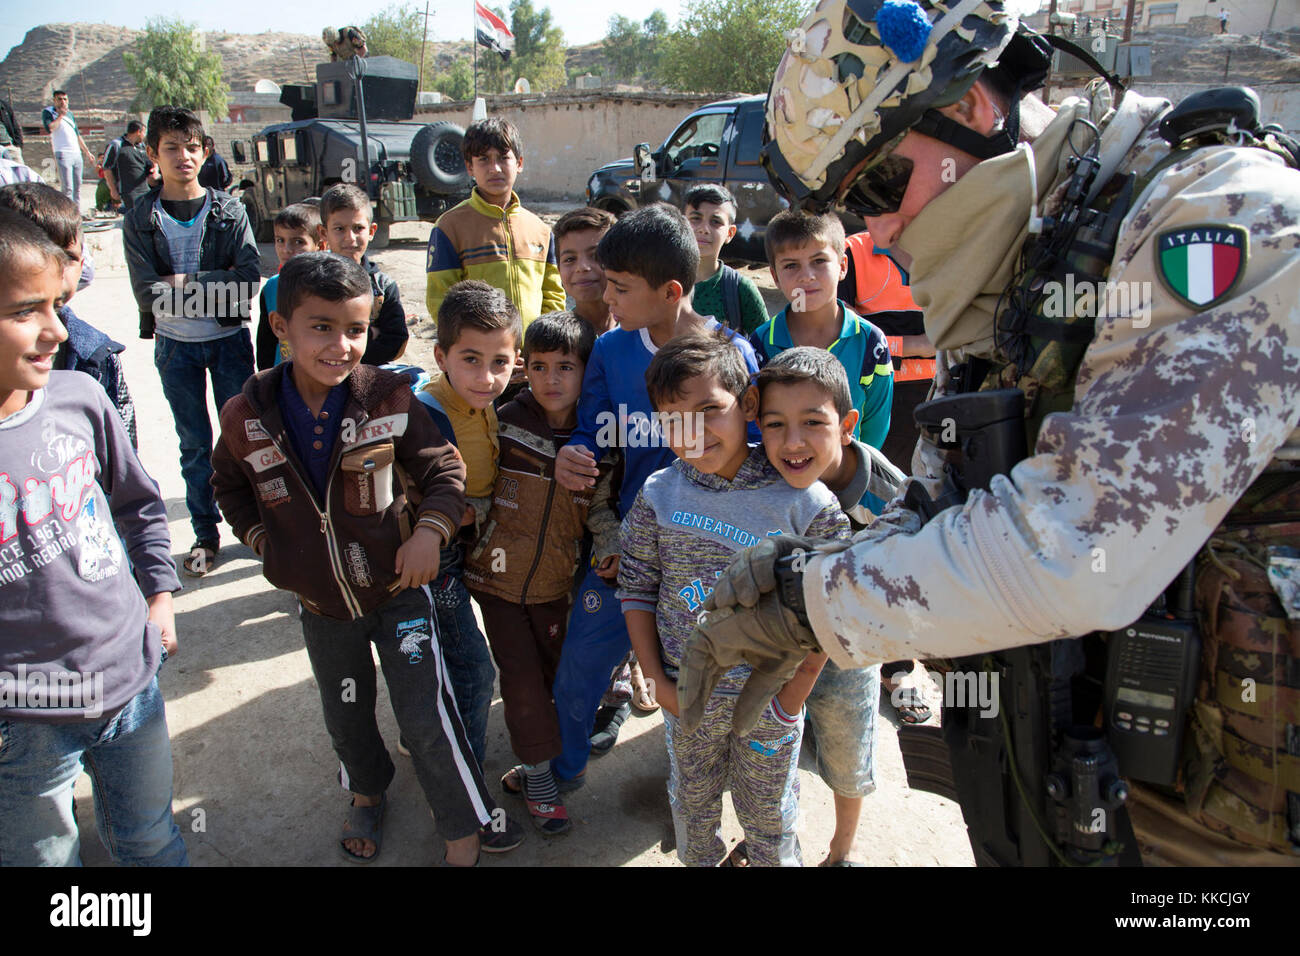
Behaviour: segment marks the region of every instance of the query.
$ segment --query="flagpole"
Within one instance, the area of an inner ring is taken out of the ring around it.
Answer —
[[[477,54],[477,13],[475,8],[473,11],[473,26],[471,36],[471,40],[473,51],[474,100],[477,101],[478,91]]]

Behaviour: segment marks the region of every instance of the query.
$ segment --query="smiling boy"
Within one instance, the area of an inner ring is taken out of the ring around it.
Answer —
[[[305,642],[330,736],[341,765],[340,782],[354,797],[337,846],[349,862],[369,863],[381,852],[385,793],[396,771],[376,725],[372,642],[378,653],[398,724],[452,865],[473,865],[480,849],[506,849],[506,833],[488,831],[494,806],[465,735],[448,679],[430,584],[440,575],[440,548],[452,540],[464,509],[464,466],[455,449],[415,406],[406,376],[360,364],[369,339],[370,279],[357,262],[319,251],[295,257],[282,269],[273,329],[291,347],[291,361],[250,378],[239,395],[222,409],[222,431],[213,459],[217,496],[237,535],[262,558],[267,580],[298,595]],[[359,696],[352,701],[337,690],[352,680]]]
[[[724,187],[713,184],[701,184],[688,190],[683,201],[683,210],[695,236],[699,248],[700,258],[693,295],[693,307],[702,314],[712,315],[729,328],[748,334],[768,320],[768,314],[761,295],[754,283],[720,260],[722,249],[736,234],[737,203],[731,192]]]
[[[469,126],[461,146],[467,171],[476,183],[468,198],[439,217],[429,237],[427,264],[427,304],[431,315],[438,315],[443,298],[456,282],[476,278],[504,291],[519,310],[525,327],[538,315],[565,309],[565,299],[557,268],[555,246],[550,228],[538,217],[522,207],[513,187],[524,165],[522,143],[517,129],[507,120],[493,116]]]
[[[186,504],[196,539],[182,565],[190,576],[202,576],[213,568],[220,546],[219,514],[211,487],[212,424],[207,411],[208,379],[218,410],[237,393],[253,370],[253,348],[247,324],[260,277],[259,254],[243,203],[225,193],[200,186],[196,178],[203,161],[203,126],[192,111],[164,105],[150,112],[146,135],[148,156],[162,172],[162,184],[139,198],[123,220],[123,243],[132,286],[140,311],[140,337],[155,339],[154,359],[179,438],[181,469],[186,484]]]
[[[444,647],[458,703],[474,751],[482,764],[486,753],[487,726],[495,675],[487,643],[478,626],[463,578],[463,549],[474,542],[486,519],[496,484],[500,447],[498,418],[492,402],[505,391],[519,358],[522,324],[518,310],[504,293],[482,281],[466,280],[450,288],[438,311],[435,358],[442,372],[417,389],[416,397],[434,419],[443,435],[458,448],[466,467],[465,489],[468,504],[458,524],[464,525],[459,538],[448,542],[442,554],[442,571],[432,586],[438,595],[439,628],[447,637]]]
[[[633,647],[664,711],[671,772],[668,787],[679,859],[689,866],[716,866],[727,855],[720,834],[722,789],[729,784],[736,813],[744,829],[749,859],[754,865],[802,865],[797,836],[798,764],[804,701],[825,658],[816,654],[769,700],[752,702],[739,697],[751,673],[745,664],[730,670],[714,689],[700,727],[688,735],[678,725],[677,677],[682,651],[715,579],[738,552],[775,533],[847,538],[850,526],[831,493],[819,483],[797,491],[789,488],[761,450],[747,445],[747,424],[758,412],[758,396],[739,354],[724,336],[696,334],[677,337],[656,353],[645,376],[655,409],[674,418],[695,420],[702,425],[702,448],[687,448],[685,427],[669,427],[668,438],[678,456],[671,466],[649,476],[624,520],[618,594]],[[751,734],[733,733],[732,718],[756,703],[762,713]]]
[[[559,274],[562,286],[567,296],[573,300],[573,313],[591,326],[597,336],[617,326],[604,299],[606,283],[604,271],[597,256],[598,243],[615,222],[615,217],[607,211],[588,206],[564,214],[554,225],[553,234],[556,242]]]
[[[855,532],[866,526],[898,492],[905,479],[881,452],[851,437],[859,413],[852,407],[847,379],[842,365],[826,350],[807,346],[788,349],[769,362],[758,375],[760,429],[767,458],[792,488],[806,489],[820,482],[836,495]],[[816,770],[833,793],[836,825],[823,866],[854,865],[851,861],[864,797],[875,789],[873,757],[880,668],[843,669],[828,661],[807,699],[808,718],[803,749],[810,770]]]
[[[690,297],[700,253],[685,216],[671,206],[656,204],[627,213],[601,238],[596,254],[606,276],[605,300],[618,327],[598,337],[585,373],[576,430],[556,458],[556,481],[574,493],[594,487],[600,472],[595,453],[616,445],[623,450],[623,476],[618,489],[619,515],[625,514],[648,475],[670,464],[675,454],[652,423],[655,415],[645,384],[645,373],[655,353],[678,334],[722,329],[717,320],[694,312]],[[551,763],[560,788],[577,786],[586,768],[596,713],[612,670],[630,651],[626,628],[614,594],[617,560],[589,569],[581,584],[555,685],[565,751]],[[758,372],[753,350],[740,334],[729,332],[730,340],[747,370]]]
[[[129,444],[123,424],[99,385],[77,371],[52,371],[57,351],[68,334],[54,311],[62,286],[65,254],[34,224],[11,209],[0,209],[0,543],[0,671],[8,680],[0,705],[0,865],[79,865],[79,837],[73,809],[73,787],[84,766],[91,768],[97,820],[105,844],[118,865],[186,865],[187,855],[172,809],[173,766],[163,699],[155,678],[164,653],[177,653],[172,592],[178,589],[164,502]]]

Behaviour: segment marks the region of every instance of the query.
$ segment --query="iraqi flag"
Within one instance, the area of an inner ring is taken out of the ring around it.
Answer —
[[[515,40],[513,35],[503,20],[479,2],[475,2],[476,42],[499,54],[508,60],[514,49]]]
[[[1202,310],[1226,297],[1236,285],[1244,271],[1248,253],[1248,234],[1244,228],[1230,225],[1208,224],[1165,231],[1157,237],[1158,274],[1164,285],[1177,297],[1195,309]]]

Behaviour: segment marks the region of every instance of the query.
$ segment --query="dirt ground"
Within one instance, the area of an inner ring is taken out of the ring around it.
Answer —
[[[335,849],[347,799],[336,783],[337,764],[321,719],[319,696],[301,639],[295,599],[268,586],[253,555],[224,529],[220,564],[202,580],[187,579],[175,601],[181,652],[161,670],[175,764],[175,814],[195,866],[347,866]],[[676,865],[666,789],[667,763],[659,714],[630,718],[614,751],[590,764],[588,786],[567,800],[575,826],[568,835],[547,839],[532,829],[521,801],[504,795],[500,804],[529,831],[525,843],[511,854],[483,858],[487,866]],[[90,239],[100,268],[94,283],[71,302],[77,314],[128,346],[122,361],[137,404],[142,461],[162,487],[178,561],[191,540],[172,419],[152,363],[151,344],[137,338],[137,316],[121,254],[119,230],[113,229]],[[892,709],[883,703],[876,747],[877,792],[865,799],[856,857],[867,864],[902,866],[973,864],[958,806],[942,798],[906,787]],[[440,863],[443,852],[409,762],[392,748],[397,767],[378,867]],[[394,227],[392,245],[374,258],[398,281],[408,311],[419,315],[407,358],[433,366],[424,297],[424,258],[428,224]],[[806,863],[822,860],[834,825],[831,794],[817,776],[801,772],[801,840]],[[485,775],[495,793],[500,775],[513,764],[498,697],[492,707]],[[83,775],[76,789],[85,863],[108,866],[108,856],[96,837],[89,779]],[[379,726],[387,739],[396,742],[396,726],[380,680]],[[741,830],[728,802],[723,827],[728,846],[739,842]],[[274,257],[271,246],[262,246],[264,275],[270,275]]]

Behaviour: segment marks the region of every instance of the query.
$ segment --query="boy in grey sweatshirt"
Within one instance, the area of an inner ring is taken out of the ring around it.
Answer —
[[[53,307],[60,292],[64,253],[34,224],[11,210],[0,209],[0,550],[0,766],[0,865],[76,865],[80,853],[72,808],[73,785],[84,764],[94,780],[96,814],[102,838],[116,862],[128,865],[186,865],[187,851],[172,817],[172,761],[164,709],[155,676],[164,653],[177,650],[171,592],[178,588],[164,506],[157,488],[135,455],[121,419],[96,381],[76,372],[51,372],[54,356],[67,334]]]
[[[751,734],[733,732],[732,720],[750,669],[742,664],[725,675],[711,696],[702,725],[692,734],[678,726],[676,681],[681,655],[713,582],[738,552],[773,534],[848,538],[849,524],[832,494],[820,484],[799,491],[788,486],[759,449],[747,446],[747,423],[757,412],[757,395],[738,351],[722,336],[692,334],[674,338],[657,352],[646,373],[647,391],[678,461],[648,477],[623,523],[618,592],[634,649],[663,709],[670,760],[669,796],[675,825],[679,860],[688,865],[717,865],[727,851],[719,833],[722,791],[729,782],[736,814],[744,828],[749,860],[756,865],[802,865],[797,836],[798,763],[803,705],[825,658],[813,655],[768,704]]]

